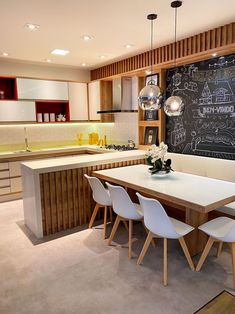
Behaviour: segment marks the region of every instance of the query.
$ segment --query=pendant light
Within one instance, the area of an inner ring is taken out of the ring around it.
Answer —
[[[164,110],[167,116],[178,116],[182,115],[185,106],[183,101],[181,97],[180,96],[172,95],[166,100],[166,101],[164,105]],[[182,3],[182,1],[174,1],[171,3],[171,7],[175,9],[175,35],[174,54],[174,67],[176,67],[176,41],[177,21],[177,8],[181,7]],[[173,88],[174,86],[174,78],[173,76],[172,80]]]
[[[143,110],[155,110],[160,108],[162,96],[160,88],[155,84],[155,82],[152,77],[153,73],[153,23],[155,19],[156,21],[157,15],[158,14],[148,14],[147,19],[151,21],[151,48],[150,52],[151,62],[151,78],[147,85],[140,91],[138,99],[140,108]]]

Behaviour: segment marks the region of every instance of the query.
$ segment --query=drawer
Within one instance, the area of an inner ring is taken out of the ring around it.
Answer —
[[[9,178],[9,170],[3,170],[5,171],[0,171],[0,179]]]
[[[3,163],[0,163],[0,170],[8,170],[9,168],[9,163],[7,162]]]
[[[9,166],[10,176],[11,177],[21,176],[21,169],[20,162],[18,161],[14,162],[9,162]]]
[[[10,179],[11,191],[11,193],[20,192],[22,191],[22,181],[21,176],[20,178],[16,178]]]
[[[9,187],[10,185],[10,179],[0,179],[0,188],[3,187]]]
[[[4,188],[0,188],[0,195],[2,195],[11,193],[11,191],[10,187],[6,187]]]

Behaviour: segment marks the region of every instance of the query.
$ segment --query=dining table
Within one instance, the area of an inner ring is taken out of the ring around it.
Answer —
[[[167,173],[164,175],[156,174],[152,175],[149,171],[149,165],[139,164],[139,165],[127,166],[96,171],[93,172],[93,175],[102,180],[125,187],[127,190],[130,189],[143,194],[146,196],[157,199],[164,205],[165,202],[174,206],[179,206],[185,210],[185,222],[195,228],[190,234],[186,236],[186,240],[190,254],[193,256],[201,252],[203,249],[208,237],[197,228],[208,220],[208,213],[232,202],[235,201],[235,183],[197,175],[174,171]]]

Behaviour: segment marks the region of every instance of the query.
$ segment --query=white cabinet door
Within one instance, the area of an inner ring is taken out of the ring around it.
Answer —
[[[68,83],[69,93],[69,99],[70,115],[70,119],[71,121],[76,120],[88,120],[88,109],[87,88],[87,84],[85,83],[76,83],[70,82]]]
[[[100,120],[101,117],[100,114],[96,114],[98,113],[96,112],[100,110],[100,83],[99,81],[95,81],[88,84],[89,103],[89,119],[92,120]]]
[[[35,102],[27,101],[0,101],[0,121],[36,121],[36,117]]]
[[[55,81],[43,80],[31,79],[21,78],[17,78],[17,83],[18,97],[19,99],[40,100],[68,100],[68,83],[66,82]]]

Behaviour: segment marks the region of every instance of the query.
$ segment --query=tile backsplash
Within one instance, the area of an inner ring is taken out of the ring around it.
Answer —
[[[31,149],[36,148],[52,147],[77,144],[77,134],[82,133],[83,135],[83,143],[88,144],[89,133],[96,132],[99,134],[100,138],[103,138],[105,134],[107,138],[107,143],[114,143],[127,144],[128,139],[132,139],[137,145],[138,139],[138,113],[115,113],[115,123],[78,123],[52,124],[44,125],[46,124],[4,125],[0,125],[0,151],[24,149],[24,127],[26,127],[28,142]]]

